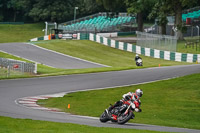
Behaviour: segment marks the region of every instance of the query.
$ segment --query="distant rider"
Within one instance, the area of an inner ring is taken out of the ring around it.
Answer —
[[[140,58],[138,54],[136,54],[135,59],[136,62],[138,59],[142,59],[141,56]]]
[[[135,93],[131,92],[129,92],[126,94],[124,94],[122,100],[118,101],[112,106],[110,107],[108,111],[110,111],[114,108],[120,106],[121,106],[126,102],[133,101],[135,105],[135,111],[137,112],[141,112],[141,109],[139,109],[140,102],[139,98],[142,97],[143,93],[144,92],[140,89],[136,89]]]
[[[142,62],[142,58],[138,56],[140,55],[136,54],[135,59],[136,65],[138,66],[142,66],[143,65]]]

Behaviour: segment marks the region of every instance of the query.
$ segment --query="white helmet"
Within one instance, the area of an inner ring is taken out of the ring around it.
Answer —
[[[136,54],[136,57],[140,55]]]
[[[137,96],[142,97],[143,93],[144,92],[140,89],[136,89],[135,93],[136,93]]]

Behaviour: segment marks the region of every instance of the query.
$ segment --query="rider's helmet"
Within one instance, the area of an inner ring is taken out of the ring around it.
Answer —
[[[135,93],[137,96],[142,97],[143,93],[144,92],[140,89],[136,89]]]
[[[140,55],[136,54],[136,58],[137,57]]]

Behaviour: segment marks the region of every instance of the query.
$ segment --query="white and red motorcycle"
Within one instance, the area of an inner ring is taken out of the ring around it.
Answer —
[[[141,109],[139,108],[141,104],[140,100],[137,100],[133,101],[124,101],[123,105],[121,106],[115,107],[111,109],[113,110],[109,111],[108,110],[108,109],[105,110],[100,117],[100,121],[104,123],[108,121],[117,122],[119,124],[124,124],[130,120],[130,119],[134,119],[135,116],[133,112],[135,111],[136,112],[141,112]]]

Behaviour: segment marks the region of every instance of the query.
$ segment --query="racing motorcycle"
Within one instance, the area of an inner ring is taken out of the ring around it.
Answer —
[[[141,58],[140,58],[136,60],[136,65],[139,66],[143,66],[143,62]]]
[[[130,119],[134,119],[135,116],[133,112],[135,111],[136,112],[141,112],[141,108],[140,110],[139,108],[141,104],[140,100],[131,101],[131,100],[129,101],[124,101],[123,105],[121,106],[116,107],[112,108],[113,109],[109,111],[109,109],[112,105],[102,113],[100,117],[100,121],[104,123],[108,121],[117,122],[119,124],[124,124],[130,120]]]

